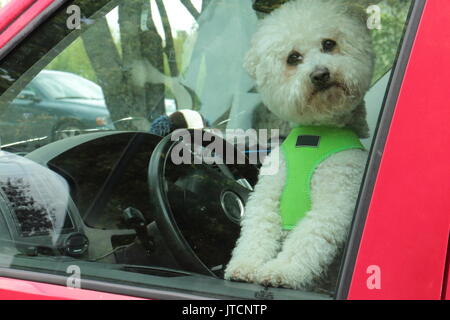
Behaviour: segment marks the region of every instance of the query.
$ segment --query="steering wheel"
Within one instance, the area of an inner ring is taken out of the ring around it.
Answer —
[[[240,220],[244,213],[244,205],[257,179],[258,169],[255,165],[249,164],[248,158],[234,146],[220,137],[204,130],[183,130],[183,135],[176,141],[171,140],[174,134],[164,137],[153,151],[148,170],[148,179],[150,194],[156,213],[154,217],[158,227],[168,246],[182,268],[188,271],[213,276],[222,277],[224,269],[231,256],[231,252],[240,233]],[[211,145],[224,147],[212,149]],[[184,160],[180,164],[180,156]],[[226,162],[234,164],[221,164]]]

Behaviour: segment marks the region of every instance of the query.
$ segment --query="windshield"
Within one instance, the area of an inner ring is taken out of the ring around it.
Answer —
[[[75,1],[51,21],[67,33],[51,43],[52,33],[32,33],[38,48],[25,42],[22,50],[30,52],[28,69],[16,59],[0,61],[0,142],[4,158],[23,156],[48,168],[55,189],[64,187],[66,211],[40,228],[18,228],[12,203],[17,200],[7,194],[25,188],[20,180],[4,180],[0,188],[0,215],[10,216],[13,243],[22,241],[14,258],[14,263],[31,260],[44,269],[83,265],[83,277],[153,288],[168,287],[207,296],[295,299],[304,297],[301,292],[332,296],[335,291],[346,239],[366,167],[367,155],[375,136],[390,78],[408,21],[412,0],[313,0],[191,0]],[[221,138],[230,142],[255,163],[235,162],[234,148],[230,159],[207,144],[206,140],[216,142]],[[201,150],[179,148],[184,137],[175,135],[180,128],[200,129]],[[29,205],[22,220],[38,223],[42,217]],[[43,198],[58,195],[50,188]],[[4,166],[5,176],[13,175],[9,166]],[[194,157],[194,163],[185,160],[185,154]],[[55,240],[47,236],[59,233]],[[223,162],[213,162],[221,155]]]
[[[33,82],[37,82],[41,89],[53,99],[94,99],[100,100],[104,99],[101,87],[93,82],[79,76],[65,72],[52,72],[48,71],[46,72],[41,72],[37,78]]]
[[[286,136],[289,130],[289,123],[281,120],[266,110],[256,89],[254,80],[243,67],[245,55],[258,24],[266,15],[265,2],[256,1],[262,9],[256,12],[248,1],[210,1],[192,0],[189,5],[180,1],[149,2],[144,5],[142,15],[121,10],[121,6],[115,7],[95,23],[82,26],[87,30],[54,58],[34,80],[51,99],[62,100],[78,99],[81,107],[85,104],[80,100],[103,100],[112,124],[105,125],[105,121],[95,121],[98,116],[105,118],[104,114],[91,114],[89,122],[84,115],[75,115],[75,135],[101,129],[136,130],[149,131],[153,121],[162,115],[170,114],[177,110],[192,109],[198,111],[210,127],[221,129],[278,128],[282,136]],[[376,58],[372,84],[376,84],[392,67],[408,13],[410,1],[395,1],[385,0],[378,4],[382,27],[374,25],[371,30]],[[64,116],[60,114],[50,121],[49,132],[43,134],[41,130],[34,130],[31,122],[26,133],[9,139],[9,134],[3,133],[3,141],[12,142],[47,137],[61,136],[57,131]],[[372,113],[369,128],[373,131],[376,125],[379,107],[367,108]],[[67,106],[62,112],[72,117],[79,110],[74,106]],[[126,15],[135,15],[140,24],[131,26]],[[46,114],[42,109],[33,108],[33,113]],[[23,117],[12,121],[28,121],[32,119]],[[365,145],[370,146],[371,139]],[[382,102],[379,98],[376,103]]]

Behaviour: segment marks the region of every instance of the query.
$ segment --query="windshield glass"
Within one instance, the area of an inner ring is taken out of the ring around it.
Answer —
[[[79,76],[65,72],[41,72],[34,82],[37,82],[40,88],[53,99],[68,99],[72,98],[85,99],[98,99],[100,100],[104,98],[101,87],[93,82]]]
[[[24,188],[20,175],[11,171],[11,165],[0,166],[0,215],[13,233],[2,238],[15,251],[14,263],[36,265],[43,269],[82,266],[83,277],[109,282],[177,290],[202,296],[278,299],[304,298],[303,293],[333,296],[348,234],[370,150],[406,27],[413,0],[253,0],[175,0],[72,1],[52,21],[58,30],[63,28],[68,34],[49,46],[52,34],[36,33],[0,64],[0,159],[23,159],[38,162],[47,172],[49,186],[33,179],[33,188],[48,191],[33,196],[40,199],[38,211],[31,205],[20,219],[12,206],[18,200],[8,194]],[[65,211],[58,207],[59,218],[52,217],[47,202],[48,194],[61,198]],[[200,134],[201,146],[197,149],[182,149],[183,139]],[[206,142],[229,141],[236,149],[220,152]],[[27,70],[18,53],[30,53]],[[239,157],[256,161],[250,163],[235,161]],[[61,188],[64,198],[53,192]]]
[[[195,0],[185,3],[181,1],[150,1],[141,8],[143,14],[137,14],[136,8],[127,10],[119,6],[111,10],[102,18],[83,26],[86,31],[53,59],[33,81],[39,84],[43,93],[54,100],[79,99],[79,107],[85,106],[81,99],[103,100],[108,114],[77,115],[79,108],[73,105],[65,107],[60,111],[78,122],[72,135],[85,133],[94,130],[150,130],[152,122],[161,115],[170,114],[177,110],[189,109],[198,110],[209,126],[220,129],[279,128],[283,137],[288,134],[289,124],[267,112],[256,89],[254,80],[243,67],[245,54],[249,48],[252,35],[256,29],[259,21],[265,18],[264,2],[257,1],[260,11],[253,10],[250,1],[210,1]],[[372,84],[376,84],[392,67],[409,10],[410,1],[397,1],[385,0],[378,4],[381,24],[372,26],[371,30],[376,58]],[[53,141],[52,137],[61,136],[57,131],[61,124],[62,114],[51,119],[47,132],[33,128],[34,122],[29,123],[27,133],[12,137],[7,133],[2,133],[3,144],[46,137],[46,143]],[[379,108],[367,108],[374,115],[369,129],[374,130]],[[33,111],[38,114],[47,114],[42,108],[47,103],[45,98]],[[32,119],[16,116],[10,121],[23,123]],[[105,121],[95,121],[96,117],[110,118],[112,123],[105,126]],[[135,16],[137,23],[129,24],[129,15]],[[11,119],[12,110],[5,117]]]

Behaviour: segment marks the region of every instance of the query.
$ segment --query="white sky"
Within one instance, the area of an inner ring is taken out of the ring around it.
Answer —
[[[183,30],[188,32],[192,30],[195,25],[195,21],[179,0],[164,0],[165,7],[171,24],[174,36],[177,30]],[[111,28],[115,36],[119,35],[118,34],[118,13],[117,9],[115,9],[107,15],[108,21]],[[159,32],[162,36],[164,35],[161,20],[156,5],[155,1],[150,0],[152,7],[152,11],[155,17],[155,21]],[[190,0],[199,12],[202,4],[202,0]],[[0,0],[0,8],[9,2],[12,0]]]
[[[179,0],[163,0],[167,12],[174,36],[178,30],[183,30],[189,33],[196,25],[194,18],[190,14],[182,4]],[[114,37],[118,37],[118,12],[117,8],[110,12],[107,16],[108,23],[113,32]],[[152,13],[155,17],[155,21],[158,31],[163,38],[164,34],[162,25],[158,10],[155,1],[149,0],[151,1]],[[202,0],[190,0],[199,12],[202,4]]]
[[[179,0],[165,0],[164,2],[166,9],[172,28],[176,30],[181,30],[190,31],[196,21],[193,18]],[[201,9],[202,0],[190,0],[199,12]],[[152,13],[158,12],[157,10],[156,3],[152,0]],[[159,13],[155,18],[157,25],[161,24]]]

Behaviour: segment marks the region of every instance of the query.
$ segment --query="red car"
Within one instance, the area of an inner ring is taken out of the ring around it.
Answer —
[[[204,164],[176,165],[167,156],[177,142],[148,133],[148,121],[131,128],[83,134],[55,142],[45,141],[31,131],[26,139],[16,143],[28,145],[26,154],[4,146],[0,152],[0,299],[194,299],[198,298],[225,299],[413,299],[449,300],[450,296],[449,264],[450,198],[450,113],[449,102],[450,56],[450,2],[446,0],[378,1],[368,10],[377,59],[373,85],[366,97],[371,138],[362,142],[371,153],[346,245],[327,278],[312,291],[262,287],[258,285],[223,280],[223,271],[239,233],[239,220],[243,213],[243,205],[256,181],[259,166],[250,164],[217,166]],[[252,81],[242,68],[242,59],[258,20],[280,1],[239,0],[215,1],[150,1],[12,0],[0,10],[0,120],[22,90],[41,70],[56,70],[75,73],[101,85],[112,120],[131,118],[152,120],[168,112],[165,101],[176,101],[177,108],[196,109],[214,127],[221,129],[267,128],[273,121],[261,111],[261,102]],[[28,111],[18,127],[27,128],[28,121],[41,121]],[[258,153],[267,152],[259,145]]]

